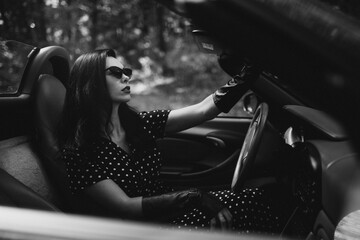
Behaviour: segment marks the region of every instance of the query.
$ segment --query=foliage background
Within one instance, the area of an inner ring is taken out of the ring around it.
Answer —
[[[216,56],[200,53],[193,40],[191,33],[192,27],[190,22],[174,14],[152,0],[29,0],[25,1],[17,0],[0,0],[0,39],[17,40],[35,46],[42,47],[50,45],[59,45],[68,50],[73,61],[82,53],[98,48],[112,48],[116,50],[124,65],[130,66],[134,71],[132,90],[135,95],[131,103],[140,110],[148,110],[154,108],[176,108],[199,101],[218,87],[226,82],[228,77],[218,66]]]
[[[140,110],[148,110],[154,108],[177,108],[199,101],[227,81],[229,77],[218,67],[216,56],[203,54],[199,52],[192,38],[191,32],[192,27],[190,22],[174,14],[152,0],[6,0],[0,0],[0,40],[16,40],[39,47],[54,45],[62,46],[69,51],[72,61],[83,53],[96,48],[112,48],[116,50],[124,64],[134,68],[134,73],[132,91],[135,95],[131,103]],[[358,0],[318,0],[320,1],[330,3],[333,7],[356,17],[360,17],[360,10]],[[236,114],[242,110],[238,108],[232,112]]]

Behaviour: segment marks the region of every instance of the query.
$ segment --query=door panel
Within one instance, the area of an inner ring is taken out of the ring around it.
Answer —
[[[158,141],[159,146],[163,154],[164,162],[162,172],[162,178],[173,185],[202,185],[225,184],[230,183],[239,152],[247,131],[251,119],[247,118],[221,118],[219,117],[187,130],[166,136],[162,139]]]
[[[8,97],[0,97],[0,110],[2,114],[0,118],[0,140],[2,140],[22,135],[26,135],[30,133],[32,129],[31,128],[31,124],[32,120],[30,116],[31,116],[30,99],[30,95],[22,94],[18,96]]]

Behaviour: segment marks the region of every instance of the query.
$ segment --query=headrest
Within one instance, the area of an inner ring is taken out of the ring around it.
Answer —
[[[22,93],[32,94],[33,87],[37,87],[37,82],[41,74],[49,74],[54,76],[58,79],[64,84],[68,81],[70,70],[70,66],[69,53],[64,48],[57,46],[47,46],[49,47],[41,48],[39,51],[34,57],[32,61],[28,64],[26,73],[24,73],[23,80],[24,84],[22,86]]]

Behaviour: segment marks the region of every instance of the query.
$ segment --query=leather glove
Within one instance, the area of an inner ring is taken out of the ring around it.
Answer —
[[[223,205],[221,201],[212,195],[208,193],[204,192],[202,192],[200,201],[198,201],[196,207],[210,215],[212,217],[216,216],[225,206]]]
[[[154,220],[165,221],[168,219],[184,213],[186,211],[194,207],[196,203],[201,199],[201,193],[196,189],[191,189],[189,190],[180,191],[149,197],[144,197],[142,200],[142,204],[143,214],[146,219],[150,219]]]
[[[235,76],[226,84],[218,89],[213,95],[213,100],[218,109],[224,113],[228,113],[232,107],[236,104],[243,95],[250,87],[253,81],[257,79],[261,72],[258,68],[246,62],[245,62],[239,74]]]

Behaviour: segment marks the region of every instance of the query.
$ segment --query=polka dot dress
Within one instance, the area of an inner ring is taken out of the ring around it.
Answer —
[[[110,140],[105,138],[101,138],[93,143],[90,152],[85,152],[80,149],[75,149],[75,152],[63,150],[62,157],[66,164],[66,168],[71,192],[75,194],[80,192],[85,188],[106,179],[111,179],[121,187],[129,197],[158,195],[172,190],[165,187],[159,178],[161,163],[161,155],[159,150],[155,145],[153,148],[145,150],[139,150],[130,145],[131,152],[129,154]],[[157,110],[149,112],[142,112],[140,115],[144,122],[144,130],[147,131],[154,140],[163,136],[167,118],[170,111],[164,110]]]
[[[173,189],[167,188],[159,178],[161,163],[161,155],[159,150],[154,144],[153,148],[141,151],[130,145],[131,152],[126,152],[109,139],[101,138],[94,142],[90,152],[85,152],[79,149],[72,151],[63,150],[62,157],[66,164],[66,168],[69,180],[70,189],[74,195],[79,193],[87,187],[106,179],[111,179],[130,197],[144,196],[144,197],[157,195],[173,191]],[[229,210],[232,214],[233,218],[233,230],[240,232],[279,232],[280,218],[272,212],[270,205],[265,204],[264,198],[268,198],[265,193],[264,189],[245,189],[239,194],[235,194],[229,190],[209,192],[219,199]],[[158,110],[154,111],[138,113],[144,122],[144,130],[148,132],[154,140],[164,136],[164,131],[169,112],[168,110]],[[185,214],[168,222],[177,228],[196,229],[209,229],[211,217],[201,211],[195,208]]]
[[[227,207],[231,213],[233,218],[232,230],[239,233],[251,233],[272,234],[281,232],[285,219],[279,215],[279,211],[275,211],[274,206],[278,203],[274,203],[266,193],[272,191],[269,189],[252,188],[254,189],[246,188],[241,193],[237,194],[229,190],[217,191],[210,191],[209,193],[215,196],[221,201],[223,205]],[[209,229],[211,218],[210,216],[198,209],[193,209],[184,215],[183,217],[179,217],[172,222],[177,228],[186,228],[187,230],[198,229],[204,230]]]

